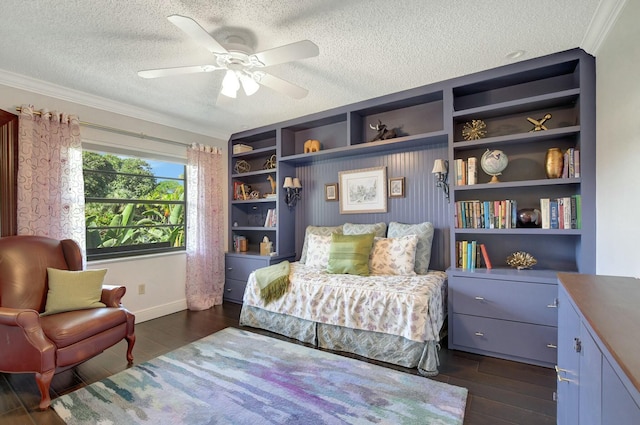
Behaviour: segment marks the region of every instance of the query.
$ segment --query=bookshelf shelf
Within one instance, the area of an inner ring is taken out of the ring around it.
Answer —
[[[547,235],[564,236],[579,236],[583,233],[581,229],[552,229],[530,228],[491,229],[480,228],[456,228],[452,231],[457,235],[480,235],[487,234],[507,236],[512,235],[512,236],[533,235],[543,236]]]
[[[559,178],[557,179],[546,179],[526,180],[510,182],[488,183],[481,183],[473,185],[464,185],[455,187],[455,191],[490,191],[494,190],[498,191],[507,188],[525,188],[532,187],[537,188],[545,186],[579,185],[582,179],[578,178]]]
[[[559,105],[571,105],[576,103],[580,93],[580,89],[571,89],[557,92],[544,94],[500,103],[487,105],[469,109],[457,111],[452,114],[455,119],[481,119],[499,116],[517,114],[534,110],[544,109],[556,107]]]
[[[443,131],[428,133],[399,137],[393,139],[364,143],[360,143],[350,146],[345,146],[328,150],[322,150],[318,152],[287,156],[282,158],[280,162],[298,165],[339,158],[370,154],[409,151],[426,147],[432,144],[443,143],[447,142],[447,133]]]
[[[256,157],[260,157],[261,158],[265,156],[265,154],[274,154],[276,150],[275,144],[274,146],[270,146],[263,148],[257,148],[250,151],[243,152],[234,154],[232,154],[232,158],[249,159]]]
[[[242,173],[235,173],[231,175],[231,178],[235,179],[239,179],[248,178],[255,176],[260,176],[277,173],[277,168],[273,168],[271,169],[264,169],[253,171],[246,172]]]
[[[237,226],[232,229],[239,231],[276,231],[275,227],[254,226]]]
[[[259,199],[238,200],[232,200],[231,203],[234,204],[252,204],[271,203],[275,203],[277,199],[273,198],[257,198]]]
[[[465,150],[476,149],[479,147],[497,147],[494,145],[504,146],[504,147],[517,144],[541,142],[548,140],[569,137],[573,137],[578,135],[580,131],[580,125],[574,125],[574,126],[552,129],[546,131],[530,132],[499,136],[489,137],[477,140],[467,141],[454,141],[454,145],[457,150]]]

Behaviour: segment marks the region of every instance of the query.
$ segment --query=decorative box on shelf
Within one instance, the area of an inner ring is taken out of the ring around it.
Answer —
[[[233,154],[237,154],[252,151],[253,149],[253,147],[248,145],[241,144],[237,144],[233,146]]]

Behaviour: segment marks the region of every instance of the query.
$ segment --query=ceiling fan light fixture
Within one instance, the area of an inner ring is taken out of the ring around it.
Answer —
[[[206,30],[190,17],[179,15],[172,15],[167,18],[171,23],[213,54],[215,60],[215,64],[200,65],[172,68],[164,68],[139,71],[138,76],[145,78],[156,78],[184,74],[209,72],[226,70],[220,93],[226,97],[236,98],[238,90],[242,87],[247,96],[255,94],[261,86],[265,86],[272,90],[282,93],[294,99],[301,99],[308,94],[308,90],[270,74],[257,70],[288,62],[319,56],[319,47],[309,40],[303,40],[254,53],[253,42],[248,44],[242,36],[231,35],[227,36],[225,45],[221,44]],[[242,31],[251,39],[252,35]]]
[[[240,82],[244,91],[247,96],[250,96],[256,93],[260,87],[258,83],[256,82],[251,74],[243,73],[239,73]]]
[[[237,92],[240,87],[240,83],[237,76],[234,71],[228,69],[223,80],[221,94],[232,98],[236,98]]]
[[[249,65],[249,66],[254,67],[265,67],[265,64],[260,61],[255,55],[251,55],[248,57]]]

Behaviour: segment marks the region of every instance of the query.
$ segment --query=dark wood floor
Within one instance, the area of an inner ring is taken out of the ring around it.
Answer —
[[[464,425],[504,425],[508,424],[529,425],[555,424],[555,403],[552,399],[552,394],[555,389],[555,375],[551,369],[533,366],[450,350],[443,348],[440,354],[441,359],[440,374],[434,379],[470,389]],[[137,341],[134,349],[135,363],[143,362],[229,326],[237,327],[240,305],[225,304],[202,312],[181,312],[138,324],[136,328]],[[0,374],[0,425],[39,424],[63,424],[53,410],[40,411],[36,408],[40,397],[32,374]],[[75,368],[56,375],[52,385],[52,398],[72,391],[121,371],[127,367],[125,356],[126,344],[122,342],[107,351]],[[415,374],[417,371],[371,361],[402,371]],[[264,334],[286,339],[267,332],[259,331]]]

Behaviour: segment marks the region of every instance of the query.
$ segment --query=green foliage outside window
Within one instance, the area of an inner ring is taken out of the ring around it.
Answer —
[[[89,259],[107,256],[123,256],[185,247],[185,209],[184,166],[181,175],[164,177],[155,174],[149,162],[143,159],[84,151],[83,156],[85,195],[85,213],[87,244],[87,250]]]

